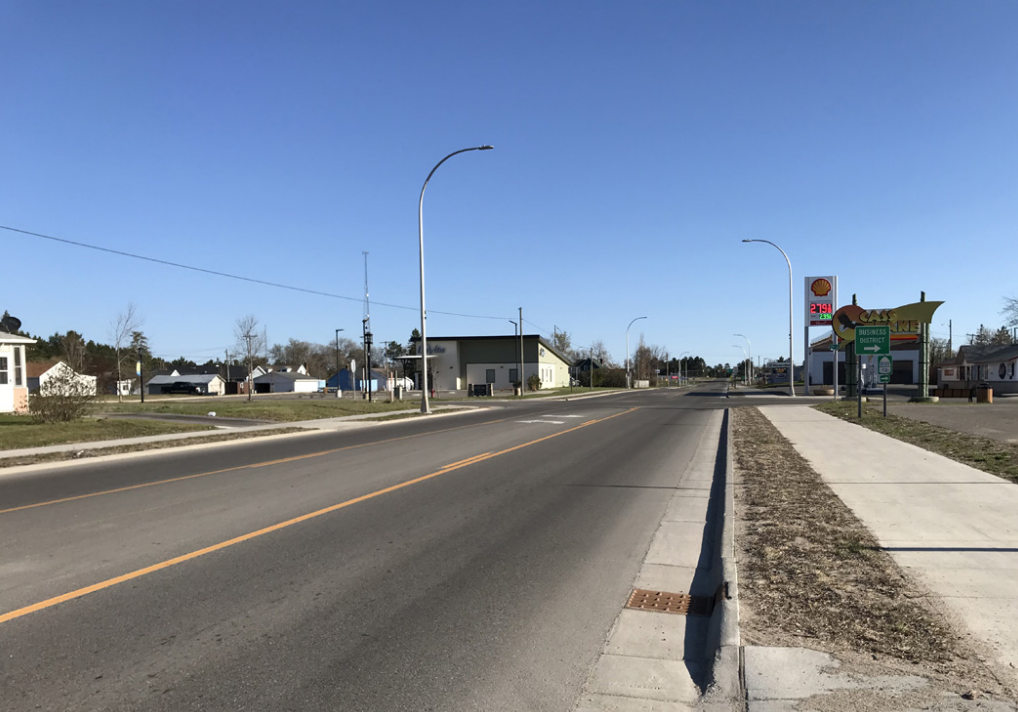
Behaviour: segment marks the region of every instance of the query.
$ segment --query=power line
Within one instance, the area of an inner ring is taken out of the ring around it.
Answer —
[[[523,319],[524,322],[533,326],[546,335],[552,338],[552,332],[534,323],[529,321],[530,320]]]
[[[11,231],[52,241],[159,264],[261,285],[348,301],[363,302],[363,298],[357,298],[257,279],[218,271],[146,256],[34,232],[13,227],[0,225],[0,229]],[[454,313],[428,309],[429,313],[469,318],[502,320],[506,317]],[[375,302],[379,306],[414,311],[418,311],[418,307]]]

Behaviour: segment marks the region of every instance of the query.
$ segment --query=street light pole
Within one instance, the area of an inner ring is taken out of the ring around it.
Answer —
[[[769,244],[777,249],[784,257],[788,266],[789,278],[789,383],[789,393],[790,397],[795,397],[794,376],[794,346],[793,323],[793,295],[792,272],[790,261],[786,253],[778,246],[774,243],[768,240],[756,239],[743,239],[743,243],[760,242]]]
[[[422,187],[419,203],[419,228],[420,294],[421,346],[421,370],[422,376],[421,413],[427,414],[431,412],[428,399],[427,356],[426,318],[425,301],[424,248],[423,237],[423,201],[425,190],[432,176],[443,163],[450,158],[461,153],[478,150],[489,150],[494,148],[490,145],[481,145],[483,146],[462,149],[449,154],[436,164],[427,177]]]
[[[746,365],[747,353],[745,348],[740,345],[733,345],[734,348],[740,348],[744,355],[744,359],[742,363],[743,377],[743,381],[745,386],[746,380],[747,369]]]
[[[753,363],[752,356],[751,343],[749,338],[741,334],[732,334],[735,336],[739,336],[746,339],[748,347],[749,373],[749,380],[751,384],[753,380]]]
[[[683,377],[683,385],[685,385],[688,378],[688,362],[682,361],[682,357],[691,353],[687,351],[679,355],[679,358],[682,365]]]
[[[632,320],[627,327],[626,334],[626,367],[627,389],[631,388],[630,367],[629,331],[632,324],[639,320],[649,318],[645,316],[639,317]]]

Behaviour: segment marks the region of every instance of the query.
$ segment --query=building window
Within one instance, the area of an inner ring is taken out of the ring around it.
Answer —
[[[8,357],[0,357],[0,385],[8,385]]]
[[[14,371],[15,375],[14,380],[14,384],[17,388],[23,386],[22,369],[22,347],[14,347]]]
[[[518,368],[511,368],[509,371],[509,380],[512,384],[519,380],[518,373]]]
[[[486,369],[486,384],[495,384],[495,376],[496,372],[495,369]]]

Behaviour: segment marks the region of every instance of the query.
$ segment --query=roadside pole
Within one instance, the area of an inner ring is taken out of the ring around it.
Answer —
[[[857,376],[856,380],[857,388],[856,386],[857,394],[857,416],[860,420],[862,417],[862,355],[857,355]]]
[[[839,377],[839,355],[837,334],[836,333],[832,335],[832,343],[831,348],[833,356],[833,386],[834,394],[833,399],[836,403],[838,399]]]
[[[855,330],[855,339],[859,364],[859,394],[858,417],[862,418],[862,355],[876,357],[876,369],[879,379],[884,385],[884,414],[886,418],[886,384],[890,379],[891,370],[890,349],[890,327],[885,325],[878,326],[857,326]]]

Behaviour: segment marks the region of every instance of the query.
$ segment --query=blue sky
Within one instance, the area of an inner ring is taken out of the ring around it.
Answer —
[[[886,308],[927,298],[943,301],[932,332],[946,337],[952,319],[956,346],[981,323],[999,327],[1004,297],[1018,295],[1014,266],[1018,212],[1018,4],[1007,2],[378,2],[60,2],[8,0],[0,4],[0,225],[351,298],[337,299],[195,273],[0,230],[6,261],[2,304],[32,333],[47,335],[72,329],[107,342],[112,319],[133,301],[156,354],[205,361],[233,346],[236,319],[254,313],[274,344],[293,338],[328,344],[337,328],[359,334],[364,280],[363,251],[367,251],[375,342],[406,339],[419,320],[417,206],[422,183],[436,162],[456,149],[492,143],[496,150],[458,155],[438,169],[425,194],[424,225],[429,336],[509,333],[521,306],[529,334],[564,328],[579,348],[602,339],[616,360],[624,358],[626,325],[639,315],[630,339],[724,363],[741,359],[739,332],[751,338],[755,357],[788,353],[788,281],[785,260],[769,245],[740,243],[743,238],[772,240],[788,252],[794,273],[796,358],[801,359],[803,276],[837,274],[843,304],[856,292],[863,307]]]

